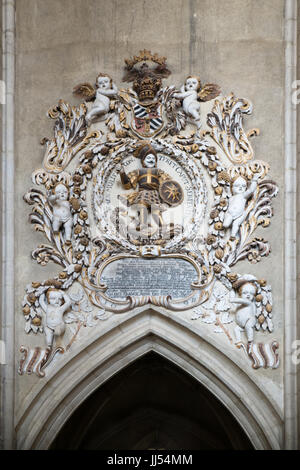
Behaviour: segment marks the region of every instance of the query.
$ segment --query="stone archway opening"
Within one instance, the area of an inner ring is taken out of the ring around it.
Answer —
[[[206,387],[182,369],[155,352],[149,352],[120,371],[96,390],[74,411],[55,438],[50,449],[137,450],[151,449],[182,450],[254,449],[244,431],[230,412]]]

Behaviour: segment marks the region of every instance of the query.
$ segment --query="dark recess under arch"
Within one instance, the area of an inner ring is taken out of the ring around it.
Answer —
[[[230,412],[201,384],[183,370],[158,354],[150,352],[117,374],[86,399],[75,411],[57,435],[50,449],[132,450],[156,449],[175,450],[229,450],[254,449],[245,433]]]

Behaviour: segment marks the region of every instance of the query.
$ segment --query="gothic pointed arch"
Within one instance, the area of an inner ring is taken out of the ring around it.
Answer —
[[[245,371],[241,361],[232,361],[210,338],[204,337],[200,338],[185,320],[172,317],[164,311],[144,308],[137,314],[131,315],[120,324],[104,329],[100,337],[96,335],[90,338],[89,344],[82,349],[72,353],[67,360],[58,359],[46,379],[46,383],[39,382],[27,396],[18,419],[17,427],[19,438],[19,447],[23,449],[48,449],[56,436],[78,406],[104,383],[120,371],[149,352],[153,351],[184,370],[205,387],[228,409],[245,432],[255,449],[278,449],[280,445],[280,434],[281,418],[276,406]]]

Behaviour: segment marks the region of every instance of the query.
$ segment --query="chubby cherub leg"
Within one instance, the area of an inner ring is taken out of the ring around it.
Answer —
[[[244,329],[237,325],[236,326],[234,329],[235,336],[236,340],[235,343],[239,348],[242,342],[241,336],[241,332],[245,331],[244,330]]]
[[[64,227],[65,231],[65,235],[66,243],[69,244],[71,243],[72,233],[73,222],[71,218],[66,222],[65,221]]]
[[[231,226],[233,219],[231,215],[232,214],[226,213],[226,214],[224,218],[223,225],[224,228],[227,228]]]
[[[58,234],[61,226],[61,221],[56,217],[54,217],[52,222],[52,226],[54,234]]]
[[[241,225],[245,219],[245,215],[242,215],[233,221],[232,227],[231,234],[232,237],[236,237],[239,231],[239,229]],[[224,224],[223,225],[224,227]]]
[[[254,338],[254,334],[255,320],[254,318],[250,318],[246,323],[245,327],[245,331],[248,341],[248,343],[252,343]]]
[[[92,120],[93,120],[95,116],[97,116],[99,117],[105,113],[106,109],[106,108],[102,106],[98,106],[93,108],[86,114],[86,121],[88,125],[90,125]]]
[[[190,114],[194,119],[197,123],[197,127],[200,128],[201,126],[201,118],[199,112],[200,106],[190,106],[189,110]]]
[[[44,327],[44,331],[46,339],[47,347],[52,348],[54,332],[52,329],[46,326]]]
[[[216,320],[216,314],[213,310],[209,310],[209,314],[204,316],[203,317],[203,321],[204,323],[211,324],[215,322]]]

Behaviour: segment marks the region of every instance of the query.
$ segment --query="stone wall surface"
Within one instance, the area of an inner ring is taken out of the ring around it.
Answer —
[[[203,82],[219,84],[224,95],[234,92],[236,96],[249,99],[254,105],[253,114],[245,120],[245,129],[260,128],[260,135],[252,140],[256,159],[268,162],[271,168],[269,176],[279,185],[279,195],[273,200],[274,214],[270,227],[257,230],[256,235],[270,240],[272,254],[257,264],[242,262],[238,265],[238,273],[249,273],[268,280],[273,289],[275,338],[280,342],[281,365],[278,369],[254,370],[250,367],[246,373],[264,392],[279,417],[274,432],[279,447],[283,445],[283,429],[279,423],[284,415],[283,371],[284,287],[283,269],[284,261],[284,91],[285,79],[284,0],[168,0],[162,1],[118,0],[16,0],[16,76],[15,99],[15,298],[15,363],[17,369],[21,344],[36,346],[37,336],[25,334],[21,304],[25,286],[32,281],[41,281],[57,274],[58,269],[55,265],[39,266],[31,258],[29,253],[45,240],[41,233],[35,232],[27,221],[29,208],[23,200],[23,195],[31,186],[31,172],[41,167],[44,149],[39,143],[43,137],[51,137],[53,122],[46,117],[46,111],[61,99],[76,105],[78,101],[72,94],[73,87],[80,82],[93,82],[98,72],[105,72],[112,76],[117,84],[121,88],[124,60],[145,48],[167,57],[167,62],[172,74],[164,83],[180,86],[188,74],[198,74]],[[42,390],[48,379],[39,379],[33,375],[16,375],[15,394],[15,420],[17,424],[38,392]],[[202,335],[200,326],[190,321],[185,313],[181,318],[192,331]],[[114,327],[126,321],[119,317],[114,319],[111,327],[105,326],[112,336]],[[229,356],[233,354],[223,338],[219,346]],[[18,435],[19,447],[27,447],[25,435]],[[246,379],[241,374],[240,387],[246,387]],[[86,334],[84,341],[92,348],[92,341]],[[233,356],[232,360],[241,366],[241,360]],[[74,350],[83,355],[78,344]],[[210,334],[205,330],[204,337],[209,338]],[[68,381],[68,377],[62,374],[62,380]]]

